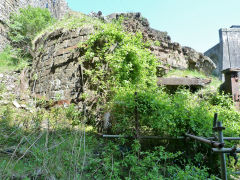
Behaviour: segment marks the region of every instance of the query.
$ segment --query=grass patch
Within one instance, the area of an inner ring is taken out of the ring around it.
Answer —
[[[19,53],[18,50],[14,49],[13,48],[9,46],[10,47],[6,47],[3,52],[0,52],[0,72],[3,72],[17,70],[22,69],[28,65],[28,61],[26,59],[19,57]]]
[[[86,126],[85,128],[82,123],[78,123],[78,125],[72,125],[73,121],[82,121],[81,116],[71,116],[73,106],[65,109],[61,108],[52,108],[50,112],[43,109],[35,111],[33,113],[20,109],[16,109],[11,105],[6,105],[1,108],[0,117],[0,144],[0,179],[47,179],[51,178],[58,179],[80,179],[81,176],[84,176],[83,171],[87,163],[87,158],[98,145],[100,141],[95,136],[92,127]],[[43,128],[44,121],[47,121],[48,127]]]
[[[60,29],[62,28],[66,30],[75,29],[84,25],[86,26],[89,25],[94,25],[96,28],[102,26],[104,23],[100,20],[86,15],[79,12],[72,12],[68,14],[63,18],[63,19],[56,22],[52,25],[49,26],[42,31],[36,35],[32,42],[33,45],[35,41],[44,34],[47,33],[52,32],[58,29]]]

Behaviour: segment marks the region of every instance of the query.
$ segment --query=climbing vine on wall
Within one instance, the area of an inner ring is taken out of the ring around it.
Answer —
[[[97,92],[101,92],[105,94],[109,97],[117,88],[124,87],[140,88],[152,86],[155,86],[156,79],[156,60],[155,56],[151,54],[149,50],[145,47],[148,45],[144,43],[142,39],[142,35],[139,33],[133,35],[122,30],[121,21],[116,22],[103,24],[100,28],[98,28],[97,32],[89,38],[86,42],[79,44],[80,49],[84,54],[83,58],[80,59],[85,67],[85,72],[90,80],[90,84],[94,86]]]

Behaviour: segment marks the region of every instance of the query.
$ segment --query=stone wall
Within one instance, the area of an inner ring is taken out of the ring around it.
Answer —
[[[3,49],[9,42],[7,38],[7,23],[9,19],[10,14],[14,12],[17,12],[19,8],[23,8],[28,6],[29,5],[33,6],[34,7],[48,8],[54,17],[58,18],[62,18],[69,10],[69,8],[65,0],[1,0],[0,3],[0,51],[4,50]]]
[[[222,63],[223,62],[219,60],[222,59],[220,51],[220,44],[218,44],[216,45],[204,53],[204,55],[209,57],[216,65],[216,69],[214,70],[213,74],[219,77],[220,79],[221,77]]]
[[[82,86],[80,76],[81,78],[81,69],[78,58],[80,57],[79,51],[77,49],[77,45],[79,42],[83,42],[87,40],[89,35],[92,34],[94,29],[93,26],[80,27],[80,28],[68,31],[64,31],[63,29],[59,29],[53,32],[47,33],[35,41],[35,50],[35,57],[33,62],[30,80],[30,86],[34,94],[38,94],[44,96],[48,99],[54,99],[61,96],[61,99],[75,99],[79,96]]]

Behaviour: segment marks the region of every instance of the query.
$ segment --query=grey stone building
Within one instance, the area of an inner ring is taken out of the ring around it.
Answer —
[[[240,26],[235,26],[235,25],[228,28],[223,28],[219,30],[219,36],[220,42],[216,45],[210,49],[203,54],[209,57],[213,60],[217,67],[214,72],[214,74],[218,76],[221,79],[223,79],[223,75],[222,75],[221,71],[226,69],[229,68],[240,68]]]
[[[69,10],[69,8],[65,0],[0,0],[0,50],[1,52],[4,48],[9,42],[7,38],[7,32],[8,30],[7,23],[9,19],[10,14],[14,12],[16,12],[21,8],[28,7],[26,6],[30,5],[34,7],[48,8],[54,17],[58,18],[58,19],[63,17]]]

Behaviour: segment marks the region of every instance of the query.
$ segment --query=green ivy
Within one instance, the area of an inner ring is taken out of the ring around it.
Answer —
[[[104,92],[108,91],[113,92],[118,88],[123,87],[131,87],[135,89],[154,85],[156,81],[156,59],[146,47],[142,39],[142,35],[139,33],[133,35],[123,31],[121,24],[119,22],[111,23],[104,24],[99,28],[95,34],[90,37],[88,41],[80,44],[79,46],[84,53],[84,57],[82,61],[85,66],[90,66],[94,68],[88,68],[84,71],[88,76],[91,84],[97,88],[97,92]]]

